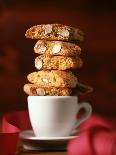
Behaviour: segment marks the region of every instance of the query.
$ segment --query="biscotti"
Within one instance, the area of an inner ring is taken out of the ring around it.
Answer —
[[[69,41],[83,41],[84,39],[84,35],[82,31],[80,29],[64,25],[60,24],[43,24],[41,25],[36,25],[27,30],[25,36],[28,38],[42,40],[42,39],[45,40],[54,40]]]
[[[34,48],[34,52],[38,54],[54,55],[69,56],[79,56],[81,52],[81,48],[76,44],[68,42],[58,41],[52,41],[42,40],[38,40],[35,45]]]
[[[72,91],[70,88],[67,88],[63,87],[65,88],[61,87],[58,88],[54,87],[40,87],[39,85],[35,84],[25,84],[24,87],[24,91],[27,95],[34,96],[70,96],[70,95]]]
[[[93,91],[93,88],[89,86],[79,83],[78,82],[77,87],[72,89],[64,87],[41,87],[37,84],[33,84],[27,83],[29,84],[25,84],[23,90],[24,88],[24,91],[27,95],[32,96],[66,96],[75,95],[82,94],[80,95],[84,94],[89,93]]]
[[[28,95],[35,96],[75,96],[81,94],[85,94],[90,92],[94,89],[91,87],[78,82],[78,73],[77,69],[79,69],[83,66],[83,62],[81,58],[81,50],[80,45],[79,43],[84,40],[84,34],[80,29],[73,27],[61,24],[40,24],[42,25],[37,25],[33,26],[28,29],[27,30],[25,34],[26,38],[34,39],[37,40],[33,49],[36,54],[34,64],[37,71],[30,73],[27,77],[29,83],[25,84],[23,88],[24,92]]]
[[[29,82],[32,83],[38,84],[42,87],[67,87],[72,88],[76,87],[76,86],[78,82],[77,78],[76,76],[71,73],[73,72],[60,71],[58,70],[44,71],[43,70],[41,71],[30,73],[27,77]]]
[[[83,62],[82,62],[81,58],[66,57],[62,56],[54,56],[40,55],[42,56],[38,56],[35,60],[35,65],[36,69],[41,70],[41,69],[46,70],[55,70],[53,69],[58,70],[63,70],[72,69],[76,69],[82,67]]]

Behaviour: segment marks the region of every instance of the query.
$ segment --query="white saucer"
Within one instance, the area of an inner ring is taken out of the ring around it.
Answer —
[[[32,130],[26,130],[21,132],[20,133],[20,138],[22,142],[24,149],[29,150],[53,150],[51,151],[56,150],[54,151],[61,150],[65,150],[68,142],[71,139],[76,137],[78,136],[74,136],[60,137],[35,137],[35,136]]]

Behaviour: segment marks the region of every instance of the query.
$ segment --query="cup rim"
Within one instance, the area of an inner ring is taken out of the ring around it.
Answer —
[[[26,97],[29,99],[30,98],[45,98],[43,99],[48,98],[52,98],[50,99],[59,98],[67,98],[65,99],[70,98],[78,98],[78,96],[30,96]]]

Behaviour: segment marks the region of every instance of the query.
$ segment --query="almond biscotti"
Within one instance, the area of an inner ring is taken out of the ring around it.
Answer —
[[[54,55],[70,56],[79,56],[81,52],[81,48],[76,44],[68,42],[58,41],[52,41],[42,40],[38,40],[34,47],[34,52],[38,54]]]
[[[27,83],[29,84],[25,84],[23,90],[24,88],[24,92],[28,95],[33,96],[65,96],[76,95],[80,94],[81,95],[92,92],[93,90],[93,88],[89,86],[79,83],[78,82],[77,87],[72,89],[63,87],[41,87],[37,84],[33,84]]]
[[[40,87],[39,85],[35,84],[25,84],[24,87],[24,91],[27,95],[34,96],[70,96],[71,92],[72,92],[70,88],[66,88],[60,87],[59,88],[53,87]]]
[[[78,82],[77,77],[70,72],[57,70],[52,70],[50,71],[41,71],[30,73],[27,77],[27,78],[30,83],[34,83],[39,85],[41,87],[67,87],[72,88],[76,87],[76,86]]]
[[[58,70],[63,70],[72,69],[76,69],[82,67],[83,62],[82,62],[81,58],[66,57],[62,56],[54,56],[40,55],[42,56],[38,56],[35,60],[35,65],[36,69],[41,70],[41,69],[46,70],[55,70],[53,69]]]
[[[84,35],[82,31],[80,29],[64,25],[60,24],[44,24],[40,25],[36,25],[32,27],[27,30],[25,36],[28,38],[42,40],[42,39],[47,40],[54,40],[69,41],[83,41],[84,39]]]

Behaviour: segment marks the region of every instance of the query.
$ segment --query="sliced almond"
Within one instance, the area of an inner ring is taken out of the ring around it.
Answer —
[[[52,32],[52,25],[48,25],[50,24],[46,25],[45,24],[44,30],[45,28],[45,34],[48,34]]]
[[[52,52],[55,53],[59,53],[61,49],[61,45],[59,44],[55,44],[52,49]]]
[[[43,66],[42,60],[37,59],[35,63],[35,66],[39,71]]]
[[[44,53],[45,52],[47,48],[45,47],[41,47],[37,50],[40,52]]]
[[[36,91],[37,95],[41,96],[45,96],[45,92],[44,88],[37,88]]]
[[[60,33],[61,36],[65,37],[69,37],[69,31],[65,29],[63,29]]]
[[[34,48],[35,52],[38,53],[44,53],[45,52],[47,48],[45,47],[43,43],[37,43]]]
[[[46,78],[42,78],[42,80],[43,82],[48,84],[49,82],[50,81]]]

